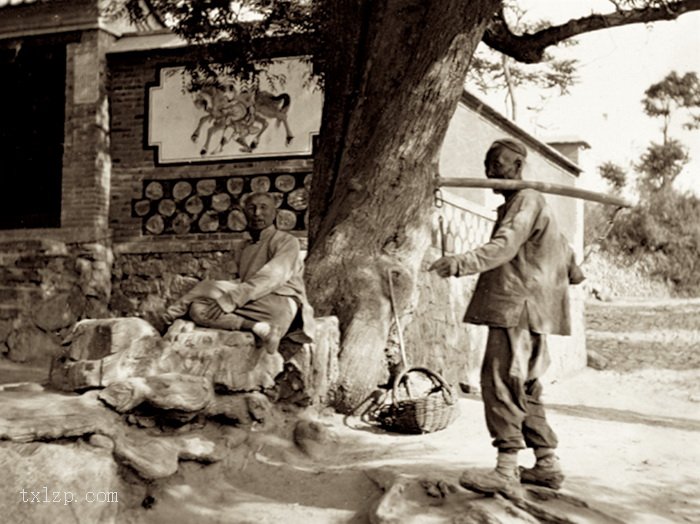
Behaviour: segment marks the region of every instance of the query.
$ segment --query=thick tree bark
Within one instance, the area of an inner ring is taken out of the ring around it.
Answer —
[[[321,48],[327,54],[318,57],[325,73],[325,101],[321,140],[315,163],[311,200],[310,248],[306,272],[307,288],[318,315],[337,314],[342,334],[340,362],[341,376],[337,389],[336,408],[348,412],[373,389],[388,378],[384,352],[392,317],[387,282],[388,271],[396,272],[393,281],[400,310],[415,300],[415,285],[428,244],[432,196],[440,147],[463,87],[463,83],[472,54],[492,16],[501,4],[498,0],[463,1],[459,0],[326,0],[324,36],[334,43]]]

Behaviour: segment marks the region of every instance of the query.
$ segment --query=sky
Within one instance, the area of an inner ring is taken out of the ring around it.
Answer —
[[[599,190],[603,188],[595,168],[608,160],[627,168],[637,161],[650,142],[661,140],[661,121],[643,114],[641,102],[645,90],[674,70],[681,74],[695,70],[700,76],[700,11],[683,15],[675,21],[633,25],[594,32],[577,37],[578,45],[554,50],[558,57],[571,57],[579,60],[577,72],[578,81],[569,94],[562,96],[554,92],[543,101],[541,91],[524,89],[517,92],[518,124],[536,136],[545,140],[563,137],[576,137],[590,144],[591,149],[582,152],[581,165],[584,169],[581,182],[583,186]],[[557,23],[588,14],[594,9],[610,10],[612,4],[607,0],[517,0],[529,19],[550,21]],[[677,188],[693,190],[700,195],[700,130],[688,132],[677,129],[673,134],[689,148],[691,160],[677,182]],[[486,96],[476,93],[499,111],[505,111],[502,94]],[[540,106],[540,111],[528,111],[526,106]]]

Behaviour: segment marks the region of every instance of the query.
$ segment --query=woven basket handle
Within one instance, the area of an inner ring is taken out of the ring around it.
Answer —
[[[454,396],[451,388],[447,382],[438,374],[425,367],[414,367],[403,370],[398,376],[394,382],[392,392],[392,404],[396,405],[400,386],[402,382],[406,380],[409,372],[420,372],[429,377],[435,385],[440,386],[445,401],[450,405],[454,403]]]

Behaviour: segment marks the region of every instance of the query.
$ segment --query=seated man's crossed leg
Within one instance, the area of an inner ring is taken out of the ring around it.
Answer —
[[[250,302],[230,313],[224,312],[215,299],[210,297],[198,297],[191,302],[188,312],[192,321],[201,326],[218,329],[251,331],[261,339],[263,348],[270,353],[277,351],[280,339],[286,334],[295,318],[298,310],[298,305],[293,298],[280,295],[271,294],[254,301]]]

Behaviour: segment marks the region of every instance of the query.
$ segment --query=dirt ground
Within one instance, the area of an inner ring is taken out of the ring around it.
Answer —
[[[574,522],[677,523],[700,522],[700,300],[651,302],[647,300],[611,303],[591,302],[586,310],[590,347],[607,360],[607,370],[587,369],[544,388],[550,421],[560,437],[559,455],[568,476],[561,493],[590,504],[589,514],[573,515],[570,505],[564,512]],[[441,481],[454,486],[465,468],[493,468],[495,455],[483,421],[483,406],[477,394],[460,398],[460,417],[444,431],[420,436],[392,435],[367,426],[356,419],[327,414],[319,418],[334,438],[322,448],[311,462],[286,441],[262,436],[247,457],[231,457],[231,465],[210,466],[204,469],[188,464],[178,478],[161,486],[154,496],[159,502],[146,515],[139,511],[123,515],[134,522],[333,523],[434,523],[483,522],[467,518],[484,499],[460,489],[441,498],[430,497],[422,487]],[[383,520],[376,517],[377,503],[393,474],[406,480],[388,501]],[[531,522],[513,514],[502,516],[500,522]],[[532,465],[533,457],[522,452],[521,465]]]
[[[562,493],[591,505],[587,514],[566,513],[572,522],[679,523],[700,522],[700,315],[700,300],[590,302],[586,308],[588,346],[607,367],[602,370],[587,369],[544,387],[548,416],[560,439],[559,455],[567,476]],[[483,522],[466,518],[484,499],[460,488],[436,498],[423,489],[440,481],[456,486],[460,474],[467,468],[493,468],[495,456],[483,419],[483,406],[477,394],[459,398],[460,417],[444,431],[418,436],[390,434],[370,427],[355,418],[346,419],[332,412],[313,416],[328,430],[330,438],[317,448],[310,460],[281,433],[255,435],[248,446],[236,447],[224,462],[206,466],[185,462],[177,475],[148,489],[154,503],[146,510],[141,505],[142,492],[120,514],[119,522],[208,523],[377,523],[415,524]],[[381,520],[376,517],[378,501],[390,485],[392,476],[404,479],[392,498],[383,497],[387,507]],[[506,514],[499,522],[537,522]],[[534,458],[522,452],[521,465],[530,466]]]

